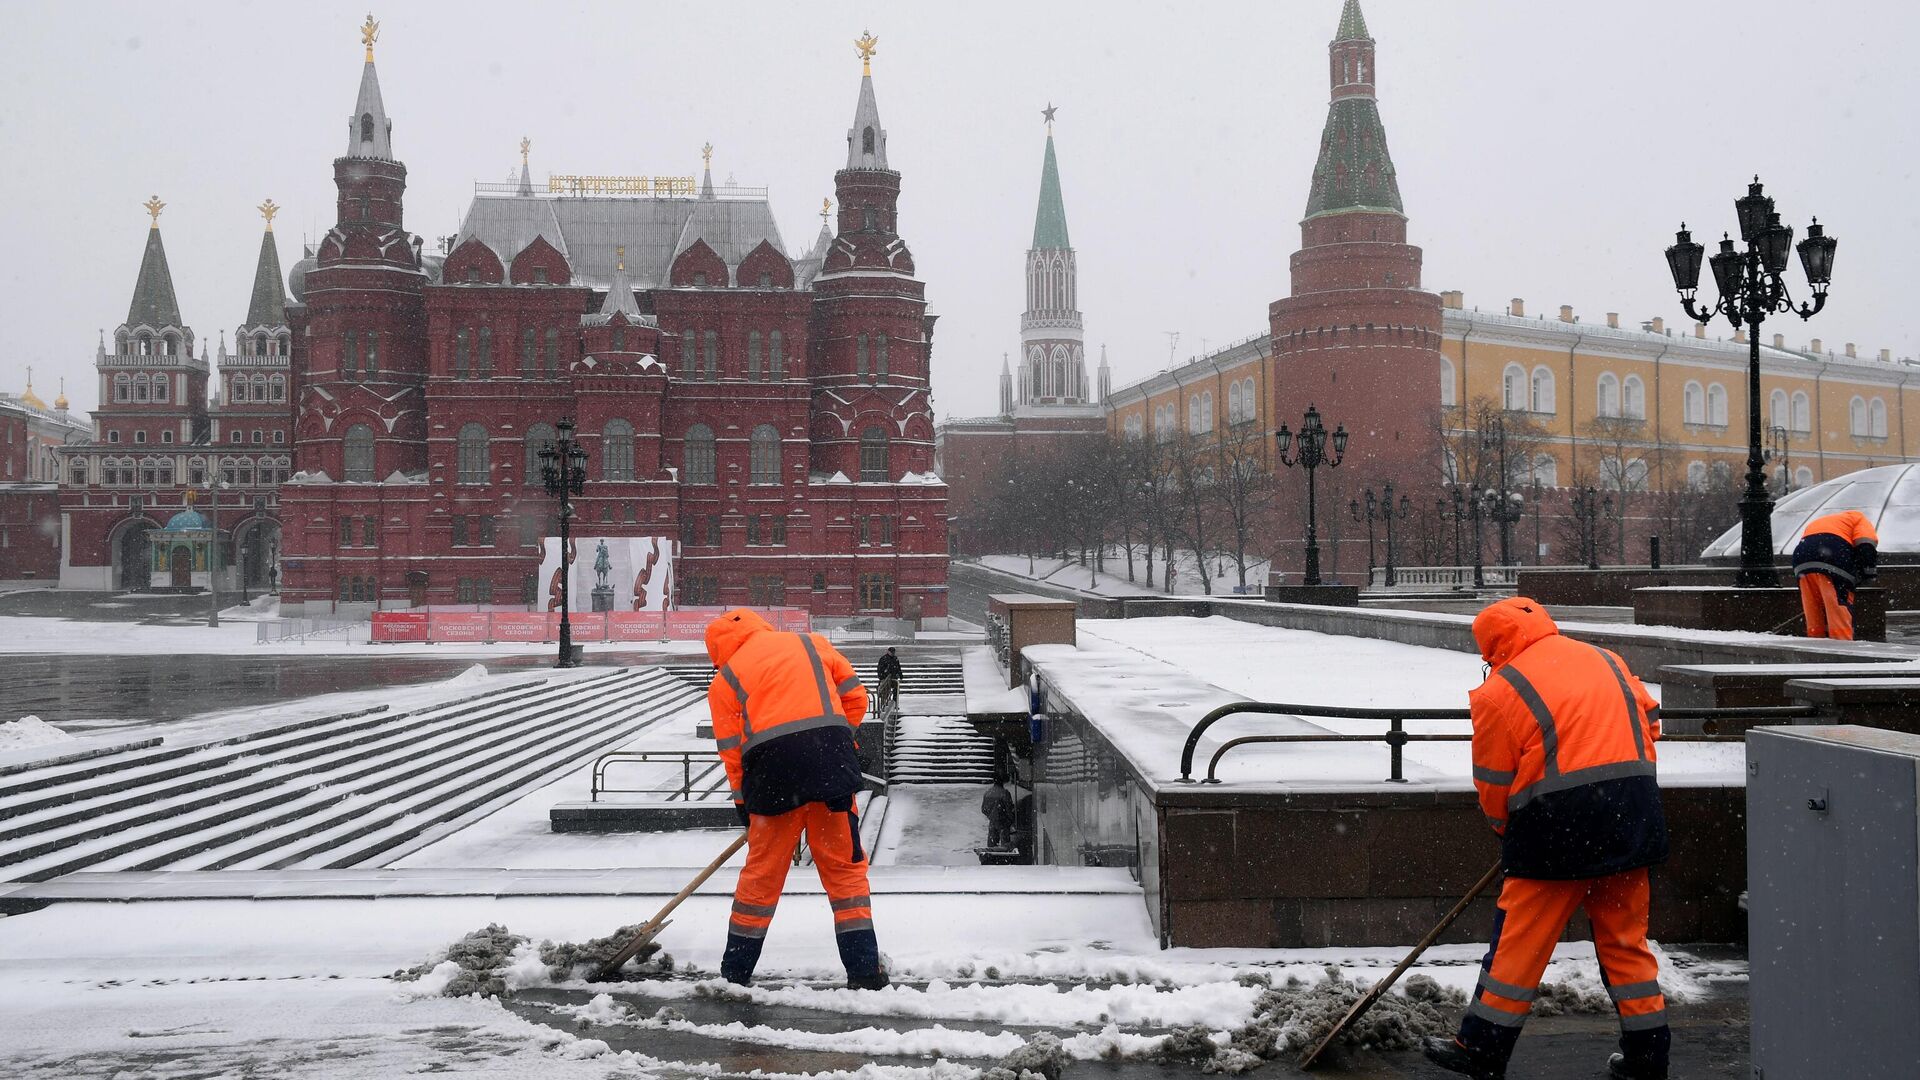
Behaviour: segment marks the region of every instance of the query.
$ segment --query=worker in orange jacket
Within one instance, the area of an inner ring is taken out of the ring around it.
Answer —
[[[838,949],[852,988],[877,989],[888,985],[873,926],[866,862],[853,800],[863,783],[853,735],[866,712],[868,695],[848,661],[819,634],[778,632],[751,609],[733,609],[713,621],[705,631],[706,650],[717,669],[708,693],[715,738],[731,786],[736,813],[748,831],[748,855],[736,889],[720,972],[733,983],[749,985],[801,835],[805,835],[832,908]]]
[[[1556,943],[1576,910],[1587,911],[1605,983],[1620,1015],[1620,1049],[1607,1064],[1614,1080],[1665,1080],[1670,1037],[1656,960],[1648,945],[1649,867],[1665,860],[1669,845],[1656,777],[1655,744],[1660,735],[1658,705],[1615,653],[1564,637],[1542,606],[1519,596],[1493,604],[1480,613],[1471,627],[1490,675],[1471,695],[1473,775],[1482,810],[1501,839],[1506,876],[1479,982],[1456,1038],[1429,1038],[1423,1048],[1430,1059],[1455,1072],[1486,1080],[1500,1080]]]
[[[1852,611],[1855,585],[1873,580],[1877,575],[1877,546],[1879,539],[1871,521],[1859,510],[1849,510],[1816,518],[1808,524],[1793,552],[1793,565],[1799,584],[1807,637],[1854,640]]]

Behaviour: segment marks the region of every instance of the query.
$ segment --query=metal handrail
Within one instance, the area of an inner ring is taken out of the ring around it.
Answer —
[[[1403,747],[1410,741],[1471,741],[1470,734],[1410,734],[1402,728],[1405,720],[1471,720],[1470,710],[1463,708],[1427,709],[1369,708],[1258,702],[1234,702],[1212,709],[1191,729],[1183,747],[1179,782],[1192,783],[1193,758],[1202,734],[1215,723],[1230,715],[1257,714],[1387,721],[1390,729],[1378,734],[1349,735],[1340,733],[1241,736],[1220,745],[1209,764],[1206,783],[1219,783],[1214,771],[1221,757],[1232,747],[1252,742],[1330,742],[1371,741],[1388,743],[1390,751],[1390,782],[1406,782],[1403,773]],[[1677,708],[1660,710],[1662,719],[1711,721],[1727,719],[1794,719],[1818,717],[1819,708],[1808,705],[1721,708]],[[1741,736],[1698,735],[1663,736],[1662,742],[1738,742]]]
[[[666,795],[670,801],[676,797],[683,801],[692,801],[693,787],[696,780],[704,780],[722,765],[717,751],[643,751],[621,750],[602,754],[594,761],[590,786],[590,801],[597,802],[599,793]],[[677,787],[628,789],[607,787],[605,783],[605,771],[609,765],[615,764],[669,761],[679,758],[683,782]],[[692,768],[696,758],[704,763],[697,777]]]

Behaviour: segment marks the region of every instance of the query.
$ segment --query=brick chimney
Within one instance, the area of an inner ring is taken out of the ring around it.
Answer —
[[[1786,347],[1784,338],[1784,334],[1777,333],[1773,335],[1772,344],[1774,348],[1784,350]]]
[[[1567,323],[1571,323],[1576,322],[1572,305],[1560,305],[1560,321]]]
[[[1849,358],[1857,358],[1857,351],[1855,343],[1849,342],[1845,344],[1845,355]]]
[[[1706,323],[1695,323],[1695,338],[1704,340],[1706,336]]]
[[[1606,312],[1607,326],[1611,329],[1619,329],[1619,312]]]
[[[1822,344],[1822,339],[1815,338],[1810,341],[1809,351],[1817,354],[1823,351]]]
[[[1879,359],[1883,362],[1892,362],[1891,349],[1884,348],[1879,351]]]
[[[1744,344],[1747,342],[1746,329],[1736,329],[1733,336],[1733,342]]]
[[[1651,332],[1658,334],[1665,334],[1665,329],[1663,317],[1656,316],[1651,319]]]
[[[1509,314],[1514,317],[1525,317],[1525,306],[1523,298],[1513,298],[1510,303],[1510,307]]]

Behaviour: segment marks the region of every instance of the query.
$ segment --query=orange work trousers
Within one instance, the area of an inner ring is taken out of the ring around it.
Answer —
[[[1554,948],[1575,912],[1584,908],[1591,923],[1603,979],[1618,1012],[1623,1033],[1643,1032],[1667,1027],[1664,998],[1658,986],[1658,964],[1646,940],[1649,909],[1649,870],[1642,868],[1594,879],[1546,880],[1507,877],[1498,902],[1493,939],[1467,1016],[1515,1033],[1524,1022]]]
[[[747,938],[764,938],[778,904],[801,836],[805,835],[832,909],[836,934],[873,929],[866,858],[858,836],[859,820],[854,810],[832,811],[822,802],[812,802],[780,815],[751,815],[748,830],[748,855],[736,888],[729,929],[732,934]]]
[[[1799,575],[1798,580],[1807,637],[1854,640],[1854,633],[1851,606],[1851,590],[1841,588],[1827,573],[1811,572]]]

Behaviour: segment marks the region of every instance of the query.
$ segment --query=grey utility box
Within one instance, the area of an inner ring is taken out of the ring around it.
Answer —
[[[1920,736],[1859,726],[1753,728],[1746,737],[1752,1042],[1753,1080],[1914,1080],[1920,1069]]]

